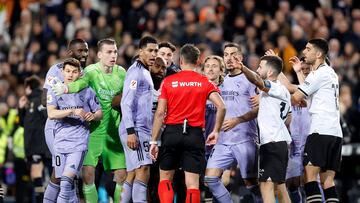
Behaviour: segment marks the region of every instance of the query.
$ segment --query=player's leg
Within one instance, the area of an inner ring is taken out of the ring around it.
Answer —
[[[289,195],[292,202],[297,203],[301,203],[302,201],[301,190],[300,186],[301,186],[302,164],[301,153],[302,155],[300,143],[298,141],[294,140],[292,141],[290,150],[289,159],[286,175],[286,186],[289,192]]]
[[[229,146],[224,145],[220,144],[215,145],[211,154],[210,154],[205,173],[204,181],[207,186],[212,194],[214,199],[221,203],[224,202],[232,202],[230,194],[221,181],[221,176],[224,170],[228,169],[236,161],[231,151]]]
[[[86,201],[90,203],[97,203],[98,201],[98,195],[97,190],[95,184],[95,168],[98,162],[98,159],[102,152],[104,145],[104,137],[96,134],[92,133],[89,138],[88,149],[87,153],[86,153],[84,161],[82,170],[83,186],[83,193]]]
[[[325,139],[329,140],[330,145],[329,143],[327,158],[327,162],[325,167],[324,168],[325,171],[320,173],[320,179],[326,203],[327,202],[339,202],[339,200],[335,186],[334,180],[335,174],[340,168],[341,159],[342,139],[338,137],[330,136],[324,136]]]
[[[289,203],[293,202],[291,201],[289,196],[287,190],[285,183],[280,183],[282,184],[275,184],[275,189],[277,192],[277,196],[279,203]]]
[[[319,134],[315,134],[308,135],[306,142],[304,152],[304,156],[303,160],[304,170],[305,183],[304,187],[306,195],[306,201],[317,202],[322,202],[322,197],[320,189],[318,185],[317,179],[320,172],[320,167],[325,165],[326,160],[324,159],[326,153],[324,149],[327,149],[323,145],[327,144],[322,142],[323,140]]]
[[[267,203],[275,203],[274,188],[274,183],[271,181],[266,181],[264,182],[260,182],[260,189],[263,201]]]
[[[135,178],[135,171],[127,171],[126,179],[123,184],[123,188],[122,188],[120,196],[120,202],[123,203],[128,203],[132,202],[132,196],[133,186],[133,182]],[[116,194],[115,194],[113,195],[118,195]]]
[[[107,171],[113,171],[114,175],[114,182],[115,186],[114,197],[114,202],[116,203],[120,202],[120,196],[122,196],[122,191],[124,182],[126,178],[126,163],[125,154],[119,137],[117,129],[113,129],[108,132],[116,132],[111,135],[107,135],[105,138],[105,146],[104,146],[102,154],[104,170]]]
[[[60,154],[63,158],[60,160],[64,160],[64,164],[63,171],[61,175],[60,188],[60,192],[58,197],[57,200],[58,203],[69,202],[70,198],[73,194],[74,186],[74,179],[79,173],[82,166],[85,153],[84,151],[79,151],[81,152],[77,152],[66,154]]]
[[[54,168],[53,168],[48,185],[45,190],[44,195],[43,203],[51,203],[56,202],[60,189],[60,179],[56,178],[55,177],[55,173]],[[54,167],[56,163],[55,162],[55,157],[53,153],[53,145],[55,133],[55,129],[48,127],[50,126],[52,121],[48,120],[47,120],[44,131],[46,144],[47,144],[48,148],[52,155],[52,166]]]
[[[158,188],[158,193],[160,201],[160,203],[172,203],[174,198],[174,193],[172,185],[173,178],[175,171],[176,170],[161,170],[160,168],[160,178]]]
[[[150,174],[150,164],[152,164],[152,161],[149,155],[149,143],[151,135],[150,134],[139,131],[137,135],[139,139],[139,145],[136,151],[138,158],[136,161],[135,178],[133,185],[133,201],[134,203],[147,202],[147,185],[149,180]]]
[[[244,183],[247,188],[251,193],[254,201],[255,203],[262,202],[262,199],[259,186],[258,183],[258,147],[255,142],[251,141],[247,142],[246,142],[231,146],[231,150],[233,154],[236,158],[236,160],[239,166],[241,174],[241,176],[244,180]]]
[[[35,194],[36,203],[37,202],[42,202],[44,197],[44,193],[43,178],[42,179],[43,175],[44,165],[42,161],[42,156],[40,155],[35,155],[35,154],[30,157],[31,163],[30,176],[33,183]]]
[[[322,188],[324,192],[325,200],[327,202],[339,202],[339,200],[337,192],[335,186],[334,179],[335,175],[335,171],[329,170],[320,173],[320,179]]]

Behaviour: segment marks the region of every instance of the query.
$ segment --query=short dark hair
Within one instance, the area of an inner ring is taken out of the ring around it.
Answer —
[[[104,38],[106,39],[102,39],[98,41],[97,45],[98,51],[101,51],[101,49],[104,44],[111,45],[116,45],[116,41],[112,38]]]
[[[37,75],[33,75],[31,76],[26,78],[25,81],[25,87],[29,86],[31,90],[37,89],[40,88],[41,81],[39,77]]]
[[[191,44],[184,44],[180,50],[180,57],[183,58],[184,62],[186,63],[193,64],[197,64],[198,60],[200,56],[200,51],[195,45]]]
[[[64,69],[66,65],[70,65],[74,67],[76,67],[80,70],[81,65],[80,61],[74,58],[68,58],[64,60],[63,65],[63,69]]]
[[[276,75],[277,75],[281,73],[283,68],[283,62],[281,58],[277,56],[272,56],[268,55],[270,56],[263,56],[260,58],[260,62],[262,60],[266,61],[266,65],[270,66],[274,71],[275,69]]]
[[[310,40],[307,42],[313,45],[313,46],[321,52],[322,52],[324,59],[328,53],[329,49],[328,43],[325,39],[321,38],[315,38]]]
[[[79,44],[86,44],[87,42],[85,40],[77,38],[78,39],[74,39],[70,41],[68,45],[68,49],[71,49],[74,45]]]
[[[175,44],[174,46],[172,43],[171,43],[167,41],[159,43],[159,49],[163,47],[167,47],[168,48],[173,52],[177,51],[176,50]]]
[[[224,45],[224,49],[222,50],[224,50],[229,47],[233,47],[237,48],[239,53],[242,53],[242,50],[240,46],[236,43],[230,42],[232,43],[228,43]]]
[[[151,43],[156,44],[157,44],[157,41],[154,37],[150,36],[145,36],[140,39],[138,48],[141,49],[147,46],[147,44]]]

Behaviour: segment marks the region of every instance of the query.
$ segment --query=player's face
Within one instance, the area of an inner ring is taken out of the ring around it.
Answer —
[[[224,54],[223,59],[224,57],[225,66],[227,70],[233,70],[235,68],[234,65],[235,61],[234,57],[239,57],[242,62],[242,56],[241,54],[236,47],[228,47],[224,49]]]
[[[268,70],[269,70],[266,64],[266,61],[265,60],[261,60],[261,61],[258,68],[256,72],[257,72],[259,76],[263,79],[266,79],[268,74]]]
[[[168,67],[172,64],[173,60],[174,53],[172,52],[170,48],[166,47],[161,47],[158,51],[157,55],[163,57],[166,61],[167,65],[166,63],[167,67]]]
[[[115,65],[117,57],[117,47],[114,43],[113,45],[109,44],[103,44],[101,48],[98,53],[98,56],[100,60],[101,64],[107,67],[111,67]]]
[[[87,43],[78,43],[74,45],[71,50],[71,54],[70,56],[80,61],[82,67],[85,67],[86,65],[86,61],[89,54],[89,50],[88,45]]]
[[[146,47],[140,49],[139,56],[140,59],[144,64],[145,65],[149,67],[154,65],[156,56],[157,56],[158,49],[158,45],[154,43],[148,43],[146,46]]]
[[[303,52],[305,63],[311,65],[315,63],[316,59],[317,50],[316,49],[312,44],[308,43],[307,44],[304,50],[303,51]]]
[[[80,71],[78,67],[75,67],[70,65],[66,65],[63,69],[62,71],[64,78],[64,83],[66,84],[72,82],[76,80],[80,77]]]
[[[215,59],[209,59],[205,62],[204,67],[204,73],[205,75],[209,80],[214,81],[218,79],[222,73],[219,62]]]
[[[307,76],[310,72],[310,66],[307,64],[303,62],[301,66],[302,73],[303,73],[306,78]]]

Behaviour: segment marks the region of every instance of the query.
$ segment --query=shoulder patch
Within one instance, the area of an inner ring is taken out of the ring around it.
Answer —
[[[131,80],[130,83],[129,88],[135,90],[137,87],[137,80]]]
[[[53,99],[52,95],[47,95],[47,103],[51,103],[53,100]]]

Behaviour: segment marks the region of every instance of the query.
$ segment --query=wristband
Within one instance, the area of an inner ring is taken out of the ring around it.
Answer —
[[[156,141],[149,141],[149,142],[150,145],[155,144],[153,145],[158,145],[158,142]]]

